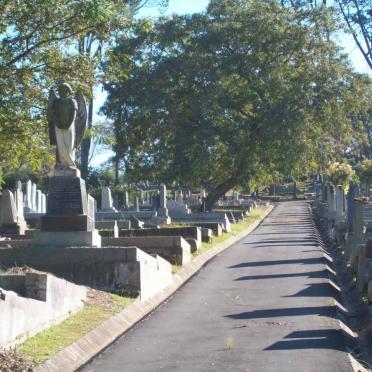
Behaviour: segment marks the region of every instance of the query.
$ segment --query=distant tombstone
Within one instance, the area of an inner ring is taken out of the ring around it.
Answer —
[[[14,196],[15,200],[15,205],[17,212],[18,218],[23,220],[24,218],[24,207],[23,200],[24,198],[22,190],[22,185],[17,184]]]
[[[22,183],[19,179],[18,181],[17,179],[16,183],[15,187],[16,185],[16,190],[21,190],[22,192]]]
[[[356,192],[356,188],[355,184],[351,182],[349,188],[349,190],[347,196],[347,232],[352,234],[353,230],[354,208],[354,201]]]
[[[95,225],[95,219],[96,205],[96,201],[89,193],[87,196],[87,213],[89,220],[90,218],[94,227]]]
[[[113,205],[116,209],[120,209],[119,202],[119,196],[118,194],[114,194],[113,201]]]
[[[178,200],[181,204],[183,201],[183,193],[181,189],[179,192],[179,196]]]
[[[46,195],[44,194],[42,194],[41,199],[41,213],[45,214],[46,212],[46,207],[47,207],[46,203],[47,203],[46,199]]]
[[[26,187],[25,202],[24,206],[26,212],[31,212],[32,210],[32,183],[29,179],[26,183]]]
[[[114,211],[115,209],[113,206],[112,198],[111,195],[111,191],[109,187],[108,186],[104,186],[102,189],[101,194],[101,210],[104,211]]]
[[[40,190],[36,190],[36,208],[35,208],[37,213],[42,213],[42,192]]]
[[[204,189],[200,189],[200,198],[202,199],[206,197],[206,193]]]
[[[334,221],[336,217],[336,204],[335,193],[335,189],[333,185],[329,185],[327,189],[328,193],[327,195],[328,213],[328,220],[330,221]]]
[[[160,187],[160,208],[166,208],[166,187],[163,183]]]
[[[11,225],[17,223],[17,212],[13,193],[9,190],[8,189],[4,190],[0,200],[0,224],[3,225]]]
[[[134,204],[136,213],[137,212],[141,211],[140,210],[139,198],[136,196],[135,198],[135,202]]]
[[[162,224],[169,224],[171,223],[171,219],[170,219],[167,207],[167,196],[166,187],[163,183],[160,187],[160,195],[156,195],[156,197],[152,199],[156,200],[156,205],[158,204],[159,206],[152,219],[152,222]]]
[[[37,210],[36,194],[37,188],[36,189],[36,184],[33,183],[32,186],[31,193],[31,197],[32,211],[36,212]]]
[[[19,218],[18,215],[13,193],[9,190],[4,190],[0,200],[0,233],[17,234],[25,234],[26,224],[23,218]]]
[[[124,194],[124,201],[123,205],[124,209],[128,210],[129,208],[129,196],[127,191],[125,191]]]
[[[336,221],[339,222],[344,221],[345,217],[345,200],[344,202],[345,196],[344,191],[342,186],[340,185],[338,185],[336,189]]]

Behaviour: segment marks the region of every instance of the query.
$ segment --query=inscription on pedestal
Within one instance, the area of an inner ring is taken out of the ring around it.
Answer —
[[[49,190],[48,205],[47,213],[50,214],[78,215],[87,213],[87,206],[85,184],[83,180],[77,177],[74,178],[70,177],[52,177],[50,180]]]

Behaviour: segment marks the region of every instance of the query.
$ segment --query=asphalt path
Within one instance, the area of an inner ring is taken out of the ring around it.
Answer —
[[[317,244],[307,202],[288,202],[279,204],[256,230],[214,259],[170,299],[127,333],[85,367],[83,371],[173,372],[216,371],[267,372],[271,371],[344,372],[353,370],[345,350],[334,307],[334,289],[330,284],[325,260]]]

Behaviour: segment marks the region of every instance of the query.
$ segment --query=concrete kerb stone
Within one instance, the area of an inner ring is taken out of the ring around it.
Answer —
[[[121,312],[113,316],[81,338],[45,362],[34,369],[34,372],[58,372],[62,371],[66,372],[75,371],[82,367],[140,321],[153,311],[169,298],[213,258],[243,238],[257,228],[268,214],[273,210],[274,206],[270,205],[263,218],[255,222],[245,230],[232,236],[200,256],[195,257],[193,260],[181,268],[180,271],[173,275],[173,284],[151,298],[142,302],[138,299]],[[91,347],[87,350],[88,345]]]

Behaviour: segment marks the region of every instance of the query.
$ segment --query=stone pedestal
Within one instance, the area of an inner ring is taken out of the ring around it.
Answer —
[[[168,209],[166,208],[159,208],[157,212],[152,216],[151,221],[152,223],[164,225],[165,224],[169,225],[170,223],[171,225],[171,219],[168,214]]]
[[[50,178],[47,212],[41,219],[41,225],[40,232],[34,235],[34,245],[65,246],[90,246],[101,247],[101,239],[98,233],[95,229],[93,208],[88,208],[88,196],[86,192],[85,181],[78,176],[55,176]]]

